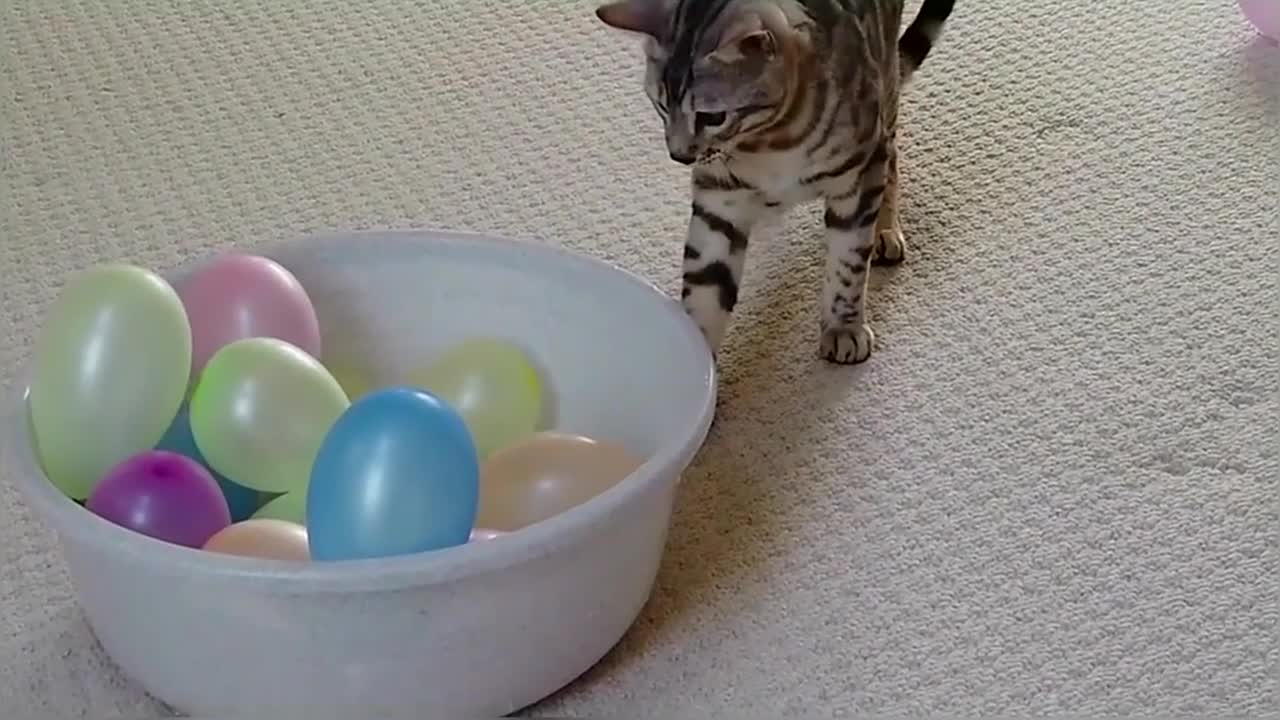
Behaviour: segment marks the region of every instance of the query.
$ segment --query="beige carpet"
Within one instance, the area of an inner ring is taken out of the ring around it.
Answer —
[[[914,249],[904,267],[875,275],[870,311],[880,344],[866,366],[831,368],[814,357],[820,248],[815,210],[804,209],[753,248],[741,312],[728,339],[719,420],[685,482],[659,587],[632,633],[602,664],[533,712],[559,715],[694,716],[872,713],[1018,714],[1260,714],[1280,709],[1278,366],[1280,362],[1280,48],[1256,40],[1229,0],[960,0],[948,35],[905,100],[905,223]],[[597,25],[588,0],[200,0],[9,0],[0,7],[0,374],[9,382],[65,273],[101,260],[120,259],[161,267],[216,248],[333,229],[432,225],[534,237],[598,255],[677,290],[687,171],[667,161],[656,118],[641,93],[633,43]],[[5,482],[0,491],[0,717],[96,717],[160,711],[99,652],[71,596],[60,558]]]

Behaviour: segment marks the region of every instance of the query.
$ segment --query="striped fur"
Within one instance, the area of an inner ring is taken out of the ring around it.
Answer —
[[[900,263],[906,249],[899,221],[897,130],[899,91],[928,56],[952,10],[955,0],[926,0],[911,24],[900,34],[904,0],[618,0],[598,9],[597,15],[609,25],[645,35],[646,92],[664,123],[669,154],[676,161],[692,165],[690,214],[684,261],[683,303],[715,351],[719,346],[738,298],[749,238],[760,221],[798,203],[823,200],[827,254],[819,317],[821,355],[836,363],[859,363],[869,358],[874,340],[865,312],[867,277],[871,263]]]

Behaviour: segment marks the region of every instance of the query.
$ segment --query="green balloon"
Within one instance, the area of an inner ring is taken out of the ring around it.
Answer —
[[[539,373],[525,352],[515,344],[491,339],[478,339],[465,342],[451,349],[432,364],[409,374],[409,383],[433,393],[450,404],[460,413],[472,434],[479,456],[483,458],[537,431],[543,413],[544,393]]]
[[[305,489],[309,481],[312,463],[327,432],[349,405],[348,398],[332,375],[312,356],[290,343],[276,338],[257,337],[233,341],[219,350],[204,367],[190,402],[190,421],[197,446],[213,469],[249,488],[272,493]]]
[[[286,493],[269,501],[253,514],[253,519],[270,519],[283,520],[306,526],[306,490]]]
[[[33,377],[29,392],[30,413],[37,454],[50,481],[73,499],[84,500],[107,470],[132,455],[155,447],[171,424],[184,398],[190,370],[192,347],[191,329],[181,300],[169,283],[151,271],[131,265],[111,264],[90,269],[73,277],[53,305],[33,350]]]

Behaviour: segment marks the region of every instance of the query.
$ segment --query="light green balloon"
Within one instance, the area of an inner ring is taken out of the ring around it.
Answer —
[[[153,448],[160,441],[183,401],[190,371],[192,348],[191,329],[181,300],[169,283],[152,271],[129,265],[109,263],[73,276],[52,307],[33,351],[33,374],[29,399],[36,450],[48,479],[73,499],[84,500],[102,476],[116,464],[137,453]]]
[[[472,435],[481,459],[536,432],[541,421],[544,403],[544,389],[537,370],[525,352],[515,344],[493,339],[477,339],[465,342],[451,349],[430,365],[409,374],[408,383],[433,393],[450,404],[460,413]]]
[[[312,356],[290,343],[275,338],[257,337],[233,341],[219,350],[204,367],[190,402],[190,419],[195,442],[211,468],[243,485],[264,492],[285,492],[304,489],[310,480],[311,466],[325,435],[350,402],[334,377]]]
[[[284,520],[305,526],[306,510],[306,491],[302,490],[287,493],[275,498],[263,505],[252,517],[256,519],[269,519]]]

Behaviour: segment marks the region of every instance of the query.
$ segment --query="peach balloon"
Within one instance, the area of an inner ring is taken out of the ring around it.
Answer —
[[[619,443],[597,440],[581,436],[552,432],[540,432],[519,443],[495,452],[481,467],[479,506],[475,526],[492,530],[511,531],[539,522],[583,503],[612,487],[640,467],[642,462]]]
[[[310,559],[307,530],[302,525],[282,520],[261,518],[246,520],[230,525],[211,537],[204,545],[205,550],[219,553],[268,559],[305,562]]]

